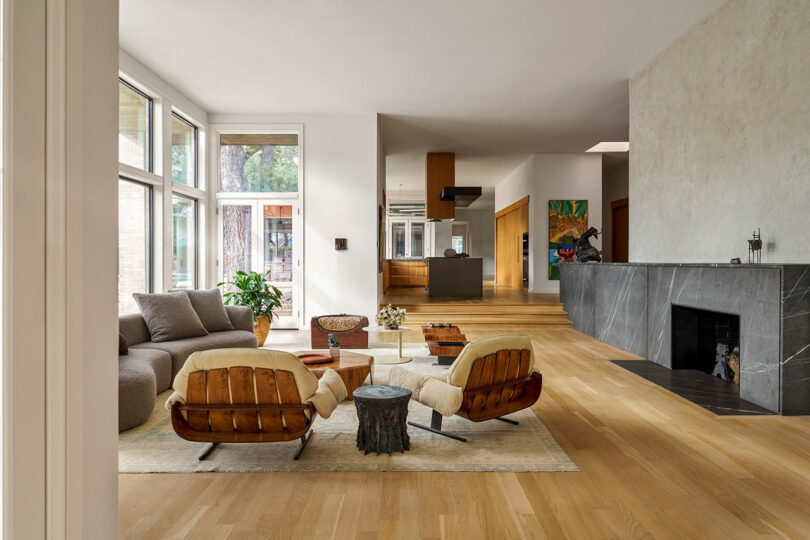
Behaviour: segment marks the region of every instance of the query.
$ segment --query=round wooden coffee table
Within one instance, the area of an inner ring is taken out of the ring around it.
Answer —
[[[342,379],[347,389],[348,395],[348,399],[353,399],[352,396],[353,391],[361,386],[365,380],[367,376],[371,376],[371,384],[373,384],[373,372],[374,356],[346,351],[341,351],[340,358],[334,360],[328,363],[309,365],[306,366],[319,380],[327,369],[334,369]],[[322,352],[329,355],[329,350],[317,350],[316,352]],[[294,354],[296,354],[313,351],[299,351]]]

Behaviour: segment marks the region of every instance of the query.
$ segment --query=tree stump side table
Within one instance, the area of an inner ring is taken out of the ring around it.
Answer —
[[[362,386],[354,391],[353,395],[358,417],[357,448],[367,454],[371,452],[382,453],[403,452],[409,449],[409,436],[407,432],[407,420],[408,406],[411,396],[411,391],[405,388],[381,385]]]

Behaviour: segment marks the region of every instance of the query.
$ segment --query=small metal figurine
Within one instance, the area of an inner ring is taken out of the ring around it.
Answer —
[[[714,370],[712,374],[714,377],[718,377],[724,380],[729,380],[729,368],[727,362],[727,357],[729,350],[728,346],[724,344],[718,343],[716,349],[716,362]]]
[[[330,355],[334,358],[340,358],[340,343],[338,337],[333,333],[328,333],[328,343],[330,350]]]
[[[577,239],[575,249],[577,262],[601,262],[601,257],[602,251],[598,250],[590,244],[590,238],[593,237],[598,238],[599,231],[594,227],[590,227],[586,232]]]
[[[761,256],[762,242],[761,237],[760,230],[759,228],[753,232],[753,238],[748,240],[748,246],[749,264],[757,264],[761,263]]]

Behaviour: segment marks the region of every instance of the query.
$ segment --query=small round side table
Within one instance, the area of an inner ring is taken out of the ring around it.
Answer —
[[[356,389],[353,394],[358,417],[357,448],[367,454],[371,452],[382,453],[403,452],[409,449],[409,436],[407,432],[407,420],[408,406],[411,396],[411,391],[405,388],[382,385],[367,385]]]
[[[389,333],[393,332],[397,333],[398,343],[398,356],[394,358],[383,356],[378,356],[376,360],[376,364],[400,364],[410,362],[411,358],[402,356],[402,334],[410,330],[410,328],[404,327],[401,326],[395,329],[389,329],[382,326],[369,326],[364,328],[361,330],[368,332],[372,332]]]

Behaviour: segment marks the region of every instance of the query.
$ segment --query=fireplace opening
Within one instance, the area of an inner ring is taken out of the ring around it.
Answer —
[[[696,370],[718,376],[720,369],[717,358],[719,352],[731,353],[740,346],[739,315],[703,310],[676,305],[672,304],[672,370]],[[725,373],[729,382],[733,382],[735,374],[726,360]],[[736,367],[738,373],[739,367],[738,361]]]

